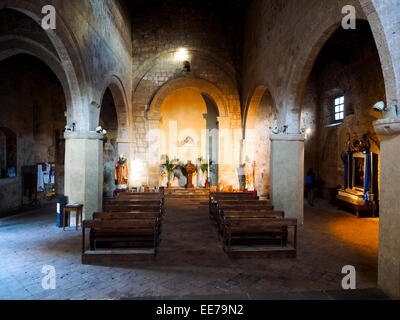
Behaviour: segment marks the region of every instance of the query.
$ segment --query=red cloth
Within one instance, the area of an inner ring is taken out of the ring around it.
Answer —
[[[252,193],[254,198],[256,198],[258,194],[256,190],[254,191],[247,191],[248,193]]]
[[[115,190],[113,194],[114,198],[118,197],[120,193],[124,193],[128,191],[126,190],[122,190],[119,189]]]

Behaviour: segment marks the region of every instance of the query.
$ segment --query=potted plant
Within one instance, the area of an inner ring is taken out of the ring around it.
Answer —
[[[208,189],[210,188],[209,175],[209,164],[207,163],[201,163],[203,162],[203,158],[200,157],[198,160],[200,164],[200,169],[206,176],[205,188]]]
[[[174,170],[179,166],[179,159],[175,159],[171,160],[170,159],[168,155],[164,155],[166,156],[163,156],[164,160],[164,163],[161,164],[161,169],[167,173],[168,186],[166,186],[170,189],[172,187],[171,183],[171,179],[173,175]]]

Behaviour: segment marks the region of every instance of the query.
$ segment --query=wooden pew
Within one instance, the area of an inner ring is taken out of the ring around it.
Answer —
[[[230,257],[237,258],[256,258],[276,256],[280,256],[295,257],[297,249],[297,219],[268,218],[236,219],[228,217],[224,223],[224,233],[223,238],[225,251]],[[287,244],[288,228],[294,228],[294,239],[292,245]]]
[[[153,257],[157,254],[159,242],[158,218],[152,219],[117,219],[115,220],[103,219],[84,221],[82,225],[82,263],[89,263],[111,257],[122,258],[148,259]],[[90,249],[86,251],[86,229],[90,229]]]
[[[264,212],[268,212],[273,210],[273,206],[270,205],[268,201],[261,201],[258,200],[254,201],[244,201],[246,202],[238,201],[233,202],[231,201],[226,202],[224,201],[218,201],[214,213],[214,217],[213,217],[216,222],[218,227],[221,228],[222,220],[223,222],[223,217],[226,212]]]
[[[135,205],[154,206],[162,206],[163,204],[161,200],[145,200],[141,199],[129,200],[116,199],[114,200],[106,200],[104,201],[104,205],[114,205],[123,206],[128,205],[126,206]]]
[[[95,220],[141,220],[152,219],[150,220],[156,219],[158,223],[159,234],[162,230],[162,217],[159,212],[143,212],[138,211],[140,212],[102,212],[94,213],[93,218]]]
[[[118,220],[143,219],[141,220],[150,219],[159,219],[159,213],[157,212],[96,212],[98,213],[94,213],[93,218],[95,220]]]
[[[246,192],[211,192],[209,196],[209,214],[211,219],[215,219],[218,209],[217,210],[217,205],[218,201],[227,201],[232,200],[236,201],[243,200],[241,201],[250,200],[257,200],[260,198],[254,196],[252,193]]]
[[[218,217],[217,223],[219,234],[223,236],[224,229],[224,225],[227,219],[243,219],[266,218],[284,218],[285,216],[284,212],[280,211],[273,211],[272,207],[268,208],[261,210],[254,210],[250,209],[246,210],[241,210],[235,209],[229,210],[220,210]]]
[[[163,214],[163,210],[161,206],[159,205],[145,205],[141,204],[135,205],[120,205],[117,203],[111,203],[113,204],[104,205],[104,211],[107,212],[159,212],[161,216]]]
[[[155,207],[158,206],[160,210],[162,215],[165,213],[164,198],[164,194],[162,193],[121,193],[120,196],[114,199],[108,199],[104,201],[104,211],[110,212],[114,212],[145,211],[155,211]]]
[[[159,192],[149,193],[140,193],[126,192],[124,193],[120,193],[116,199],[122,198],[120,199],[129,198],[150,199],[161,199],[165,198],[165,197],[164,193]]]

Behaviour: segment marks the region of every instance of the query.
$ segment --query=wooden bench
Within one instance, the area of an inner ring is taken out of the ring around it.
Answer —
[[[218,201],[216,208],[213,212],[214,216],[212,217],[220,228],[222,222],[224,213],[229,212],[267,212],[273,210],[273,206],[270,205],[268,201],[253,201],[245,203],[238,201],[235,203],[230,202]]]
[[[114,203],[110,204],[104,205],[104,211],[107,212],[159,212],[162,216],[163,214],[163,208],[159,205],[145,205],[141,204],[135,205],[120,205],[117,203]]]
[[[95,220],[138,220],[157,219],[159,226],[158,225],[159,231],[160,234],[162,230],[162,215],[158,212],[149,212],[137,211],[135,212],[102,212],[94,213],[93,218]]]
[[[297,219],[267,218],[252,218],[248,219],[244,218],[226,218],[224,222],[224,232],[223,236],[224,246],[224,250],[231,258],[262,258],[276,256],[295,257],[297,249]],[[288,244],[288,228],[294,228],[294,240],[292,244]]]
[[[217,221],[219,236],[223,236],[224,228],[226,221],[233,219],[237,220],[244,219],[270,218],[284,218],[285,216],[284,212],[280,211],[273,211],[273,209],[267,208],[264,210],[255,210],[239,211],[235,210],[229,211],[230,210],[223,211],[221,210]]]
[[[158,206],[163,207],[163,202],[160,200],[146,200],[140,199],[135,200],[129,199],[117,199],[113,200],[105,200],[104,202],[104,206],[112,205],[125,206],[139,205],[148,206]]]
[[[125,192],[126,193],[120,193],[116,199],[122,198],[120,199],[129,198],[150,199],[164,199],[165,197],[164,193],[159,192],[149,193]]]
[[[159,213],[157,212],[97,212],[99,213],[94,213],[93,218],[95,220],[120,220],[139,219],[160,219]]]
[[[217,205],[218,201],[226,201],[230,200],[237,201],[252,200],[256,200],[260,199],[258,197],[254,197],[253,193],[243,192],[211,192],[209,196],[209,214],[211,219],[214,219],[217,212]]]
[[[159,222],[158,218],[134,219],[121,219],[111,220],[99,213],[100,219],[88,221],[84,221],[82,227],[82,263],[100,262],[100,261],[111,257],[114,259],[135,260],[150,259],[155,257],[158,251],[159,241]],[[90,229],[90,248],[86,251],[86,229]]]

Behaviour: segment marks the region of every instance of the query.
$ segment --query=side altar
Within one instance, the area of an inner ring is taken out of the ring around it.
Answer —
[[[344,163],[345,170],[344,179],[344,186],[338,192],[336,198],[338,204],[349,208],[355,210],[358,218],[360,217],[360,212],[365,211],[372,212],[372,217],[376,216],[377,203],[379,200],[378,177],[379,155],[371,152],[371,144],[369,134],[365,134],[360,140],[357,136],[349,137],[346,143],[346,151],[342,153],[342,159]]]

